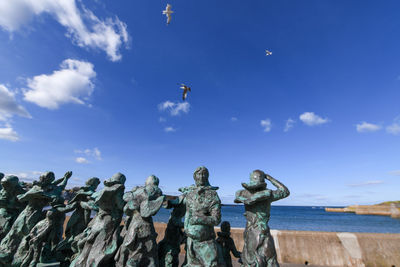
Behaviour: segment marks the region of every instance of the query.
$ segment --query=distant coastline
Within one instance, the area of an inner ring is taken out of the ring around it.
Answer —
[[[331,208],[327,207],[326,206],[325,211],[330,212],[337,212],[352,213],[366,215],[374,215],[389,216],[393,218],[400,218],[400,201],[388,201],[386,202],[385,202],[373,205],[353,205],[342,208]]]

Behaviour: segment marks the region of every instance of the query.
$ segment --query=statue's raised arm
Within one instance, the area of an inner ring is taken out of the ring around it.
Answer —
[[[286,186],[268,174],[266,174],[266,179],[270,181],[276,188],[277,186],[277,190],[273,190],[272,193],[272,201],[276,201],[287,197],[290,195],[290,192]]]

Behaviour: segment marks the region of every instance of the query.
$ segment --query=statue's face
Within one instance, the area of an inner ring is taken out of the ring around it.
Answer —
[[[203,170],[196,172],[194,177],[196,185],[197,186],[202,186],[207,185],[208,179],[208,172],[206,170]]]

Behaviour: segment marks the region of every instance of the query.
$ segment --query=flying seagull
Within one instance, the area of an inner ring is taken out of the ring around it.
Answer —
[[[266,56],[268,56],[272,55],[272,52],[268,50],[265,50],[266,54]]]
[[[184,84],[177,84],[182,86],[180,87],[183,91],[183,97],[182,95],[183,100],[185,100],[187,96],[187,92],[192,90],[191,89],[191,88],[187,86]]]
[[[170,23],[171,19],[171,15],[173,12],[171,9],[172,6],[169,4],[167,4],[166,9],[162,11],[162,14],[165,14],[167,17],[167,26]]]

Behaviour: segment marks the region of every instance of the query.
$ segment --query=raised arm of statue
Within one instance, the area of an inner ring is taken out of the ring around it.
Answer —
[[[247,205],[252,205],[256,203],[256,202],[263,201],[271,198],[271,190],[265,190],[253,193],[254,194],[244,195],[244,193],[245,191],[241,190],[241,191],[236,192],[236,196],[234,202],[237,203],[243,203]]]
[[[270,181],[276,188],[277,186],[277,190],[273,190],[272,193],[272,201],[276,201],[280,199],[286,198],[290,193],[287,187],[283,184],[271,176],[267,174],[266,175],[266,179]]]
[[[68,171],[63,175],[65,176],[61,178],[56,180],[51,184],[56,185],[57,185],[61,183],[61,185],[59,185],[62,190],[64,190],[67,184],[68,180],[72,175],[72,171]]]

